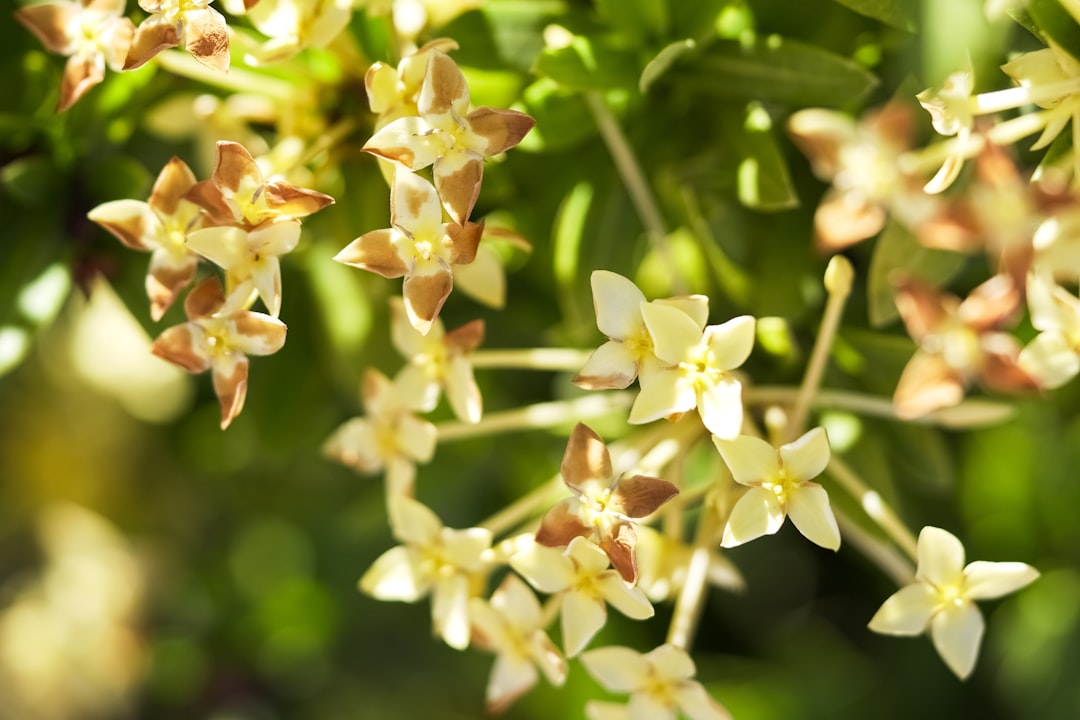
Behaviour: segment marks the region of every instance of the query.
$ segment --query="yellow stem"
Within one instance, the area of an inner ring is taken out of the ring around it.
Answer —
[[[909,557],[913,561],[917,561],[917,543],[916,538],[879,494],[868,486],[848,465],[834,455],[830,460],[826,472],[830,475],[856,500],[867,514]]]
[[[702,511],[696,535],[694,550],[689,561],[685,579],[676,602],[666,642],[688,651],[699,620],[704,599],[712,547],[715,542],[717,516],[707,505]]]
[[[578,370],[586,363],[592,351],[558,348],[537,348],[533,349],[503,350],[478,350],[468,355],[469,360],[474,368],[505,368],[565,371]]]
[[[913,580],[915,569],[912,563],[895,549],[858,525],[841,510],[834,507],[833,512],[845,541],[851,543],[868,559],[875,564],[899,586],[907,585]]]
[[[472,424],[451,421],[437,425],[439,442],[467,439],[480,436],[526,429],[546,428],[587,418],[606,415],[618,410],[626,410],[634,400],[634,393],[621,391],[612,393],[587,395],[572,400],[544,402],[513,410],[487,414],[479,422]]]

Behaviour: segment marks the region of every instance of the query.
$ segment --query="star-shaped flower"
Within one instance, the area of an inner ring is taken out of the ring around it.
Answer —
[[[644,475],[614,477],[609,452],[596,432],[579,422],[572,432],[562,461],[561,472],[563,481],[574,495],[553,506],[544,517],[536,536],[537,543],[551,547],[567,546],[576,537],[584,537],[597,543],[607,554],[613,566],[627,582],[634,583],[637,575],[635,552],[636,539],[632,521],[648,516],[678,493],[678,489],[667,481]]]
[[[157,322],[172,304],[179,292],[194,280],[199,256],[186,246],[187,234],[198,225],[200,212],[199,207],[184,199],[184,195],[195,182],[195,177],[187,165],[177,157],[173,157],[160,172],[148,201],[125,200],[111,201],[95,207],[88,214],[88,218],[103,227],[132,249],[152,252],[145,290],[151,302],[151,317]]]
[[[565,680],[567,669],[565,659],[544,631],[541,607],[533,591],[516,575],[508,574],[489,601],[473,597],[469,602],[469,612],[473,625],[473,640],[475,645],[494,653],[496,657],[486,692],[487,711],[493,714],[504,710],[538,681],[539,669],[553,686],[561,686]]]
[[[535,119],[521,112],[483,107],[470,110],[470,94],[462,71],[449,56],[437,49],[431,49],[423,82],[417,100],[418,117],[401,117],[379,130],[364,146],[365,151],[395,162],[415,171],[431,165],[438,195],[450,216],[459,224],[467,222],[478,197],[483,174],[483,160],[515,147],[535,125]]]
[[[261,313],[241,309],[222,313],[225,299],[220,282],[216,277],[209,277],[188,293],[184,306],[189,322],[165,330],[150,347],[154,354],[195,374],[212,370],[214,388],[222,408],[221,426],[224,430],[241,411],[246,395],[249,365],[248,355],[269,355],[279,351],[285,342],[286,326],[280,320]]]
[[[918,563],[915,580],[888,598],[869,623],[870,630],[885,634],[911,636],[921,634],[929,629],[934,646],[949,668],[962,679],[970,675],[976,662],[985,624],[982,615],[973,601],[1000,597],[1026,586],[1039,576],[1038,571],[1025,563],[976,561],[965,565],[965,550],[959,539],[943,529],[927,526],[920,533],[917,546]]]
[[[324,445],[324,453],[366,475],[385,470],[389,496],[412,493],[415,476],[415,464],[429,462],[434,455],[438,430],[429,422],[416,416],[415,412],[424,406],[426,389],[416,385],[414,379],[397,377],[392,381],[376,370],[369,368],[364,377],[361,396],[367,415],[351,419],[334,431]]]
[[[893,399],[896,414],[903,419],[917,418],[938,409],[955,406],[963,399],[965,388],[977,379],[993,390],[1004,392],[1015,392],[1037,388],[1039,383],[1018,365],[1019,344],[1013,336],[1000,330],[1013,318],[1020,301],[1018,289],[1009,275],[997,275],[977,287],[962,302],[954,296],[939,293],[917,279],[901,276],[896,279],[896,304],[906,328],[919,347],[901,375]]]
[[[393,298],[391,302],[391,336],[393,344],[408,362],[399,375],[403,382],[409,382],[424,388],[424,409],[431,410],[437,403],[440,389],[444,388],[451,407],[462,422],[475,423],[480,420],[482,412],[482,397],[468,356],[483,341],[484,325],[483,320],[475,320],[447,333],[440,319],[436,319],[425,336],[412,326],[401,298]]]
[[[649,302],[641,306],[642,316],[654,343],[654,352],[663,365],[639,374],[640,393],[631,409],[629,422],[637,424],[649,422],[663,417],[675,419],[696,407],[706,428],[714,435],[727,439],[735,438],[741,430],[743,417],[742,383],[732,372],[746,361],[754,344],[755,322],[752,316],[740,316],[721,324],[702,328],[686,313],[677,308]]]
[[[978,154],[986,142],[984,137],[975,131],[973,93],[974,79],[972,70],[955,72],[948,77],[940,89],[929,89],[918,94],[917,98],[925,110],[930,114],[933,127],[939,134],[951,138],[942,145],[945,157],[941,168],[925,186],[926,192],[934,194],[944,191],[956,180],[966,159]]]
[[[629,704],[624,708],[608,703],[589,702],[586,707],[586,715],[589,720],[613,720],[620,717],[629,720],[675,720],[680,711],[693,720],[730,720],[730,714],[705,691],[701,684],[693,679],[696,673],[695,665],[686,651],[673,645],[665,644],[644,655],[627,647],[613,646],[587,651],[581,655],[581,661],[590,674],[609,692],[630,694]]]
[[[418,116],[417,101],[426,73],[431,51],[437,50],[446,53],[458,49],[458,45],[453,39],[439,38],[431,41],[401,59],[396,67],[380,62],[373,63],[366,72],[364,82],[370,110],[379,116],[376,125],[377,130],[399,117]]]
[[[626,388],[636,379],[642,366],[654,368],[664,365],[656,356],[652,337],[645,323],[641,308],[646,302],[645,296],[631,280],[612,272],[597,269],[590,277],[598,329],[610,339],[595,351],[573,380],[577,386],[592,390]],[[683,297],[655,300],[654,303],[669,305],[687,314],[701,331],[705,326],[708,314],[708,298],[701,294]]]
[[[606,605],[610,604],[625,615],[634,619],[645,619],[653,616],[654,610],[642,591],[626,582],[615,570],[609,569],[609,558],[601,549],[584,537],[574,537],[564,551],[536,544],[511,557],[510,565],[540,591],[551,594],[561,593],[560,612],[564,653],[569,657],[577,655],[603,626],[607,617]]]
[[[732,440],[714,438],[714,442],[736,482],[750,488],[735,504],[723,533],[722,546],[733,547],[779,530],[786,517],[790,516],[794,525],[807,539],[824,548],[838,550],[841,538],[836,521],[830,507],[827,493],[821,485],[809,481],[824,470],[830,459],[830,448],[825,431],[821,428],[814,428],[795,441],[776,448],[760,438],[744,435]]]
[[[485,556],[492,543],[491,533],[483,528],[472,528],[461,530],[444,527],[437,515],[421,503],[411,498],[399,495],[388,500],[394,537],[402,543],[381,555],[359,581],[360,590],[380,600],[415,602],[431,593],[433,630],[451,647],[462,650],[468,646],[470,637],[470,603],[472,579],[486,566]]]
[[[349,0],[262,0],[249,8],[246,14],[256,28],[270,39],[244,55],[247,62],[268,63],[286,60],[307,47],[324,48],[348,25],[351,18],[353,3]]]
[[[124,69],[133,69],[141,66],[163,50],[182,46],[199,62],[219,72],[227,72],[230,62],[228,29],[224,16],[209,6],[211,0],[139,0],[139,6],[150,15],[138,26],[124,65]]]
[[[431,183],[416,174],[400,169],[395,176],[391,194],[391,228],[370,231],[356,239],[337,254],[334,259],[345,264],[371,271],[388,278],[404,277],[403,292],[407,314],[414,328],[423,334],[428,332],[454,286],[451,266],[471,263],[475,257],[484,226],[477,223],[443,223],[439,197]]]
[[[125,56],[135,33],[134,23],[124,16],[125,0],[97,0],[63,1],[32,5],[17,9],[14,17],[35,34],[48,50],[69,58],[64,71],[57,108],[57,112],[65,111],[84,95],[89,89],[103,80],[106,66],[116,70],[123,69]]]
[[[1027,297],[1032,326],[1041,332],[1019,353],[1018,364],[1045,388],[1058,388],[1080,373],[1080,299],[1055,283],[1049,275],[1044,273],[1031,273],[1027,283]]]

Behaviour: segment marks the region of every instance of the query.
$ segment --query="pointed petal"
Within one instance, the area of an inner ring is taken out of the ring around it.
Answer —
[[[620,646],[608,646],[581,653],[580,660],[592,677],[606,690],[613,693],[631,693],[643,687],[649,678],[649,662],[638,652],[629,648]]]
[[[161,17],[152,16],[143,21],[136,30],[124,62],[124,70],[137,69],[165,49],[176,47],[180,44],[180,32],[178,23],[168,21]]]
[[[931,620],[931,636],[936,649],[949,668],[961,679],[966,679],[973,671],[978,655],[985,624],[981,613],[973,603],[948,604]]]
[[[230,331],[229,344],[246,355],[256,355],[263,356],[275,353],[284,346],[286,335],[286,325],[276,318],[255,312],[241,312],[229,318]]]
[[[74,41],[69,37],[67,29],[76,19],[82,10],[77,2],[54,2],[23,7],[15,11],[15,17],[37,37],[48,50],[66,56],[74,52]]]
[[[949,306],[956,306],[956,298],[944,297],[922,281],[908,276],[899,276],[894,281],[896,307],[910,336],[917,342],[934,332],[946,321],[950,313]]]
[[[893,398],[894,409],[900,419],[910,420],[923,416],[935,410],[955,406],[964,399],[964,386],[956,374],[944,361],[940,356],[917,351],[903,371],[897,385]]]
[[[703,338],[702,329],[698,327],[692,318],[676,308],[666,305],[654,303],[643,303],[640,307],[642,317],[654,342],[654,351],[657,357],[668,365],[676,365],[686,359],[689,353]]]
[[[434,631],[451,647],[460,650],[468,648],[470,633],[470,625],[468,613],[468,578],[460,572],[439,577],[433,589],[431,610]]]
[[[533,590],[522,580],[516,575],[508,573],[491,598],[491,604],[519,634],[529,633],[538,628],[542,620],[540,604]]]
[[[221,427],[223,431],[241,411],[246,397],[249,363],[247,357],[239,356],[227,364],[215,363],[212,376],[214,388],[222,409]]]
[[[280,314],[282,295],[280,265],[278,257],[271,255],[267,255],[251,267],[251,280],[257,289],[260,297],[267,308],[271,316],[276,317]]]
[[[222,226],[199,229],[189,234],[186,243],[190,249],[221,267],[228,270],[242,263],[247,257],[249,245],[249,232],[243,228],[232,226]]]
[[[218,141],[216,147],[217,153],[211,181],[220,189],[227,192],[228,196],[252,196],[263,184],[263,175],[251,154],[244,146],[236,142],[226,141]]]
[[[529,656],[551,684],[555,686],[561,686],[565,681],[567,673],[567,665],[566,660],[545,632],[541,630],[536,630],[529,639]]]
[[[387,278],[403,277],[409,269],[401,257],[395,244],[395,239],[404,237],[397,229],[388,228],[371,231],[357,238],[335,255],[334,260],[341,263],[373,272]]]
[[[210,360],[197,341],[196,331],[191,323],[187,323],[166,329],[154,342],[151,347],[151,352],[155,355],[195,374],[208,370],[211,366]]]
[[[510,560],[510,566],[539,591],[550,594],[560,592],[570,586],[574,578],[574,570],[572,562],[566,557],[561,549],[549,547],[536,543],[512,556]]]
[[[211,7],[187,9],[183,13],[185,46],[188,52],[197,60],[208,67],[222,73],[227,72],[230,63],[228,29],[224,17]]]
[[[496,656],[486,691],[486,711],[491,714],[501,713],[538,681],[538,673],[535,666],[527,660],[514,654],[502,653]]]
[[[463,422],[475,424],[482,418],[482,396],[476,381],[471,363],[464,356],[456,355],[450,358],[447,368],[446,383],[446,390],[448,399],[456,417]]]
[[[567,498],[554,505],[545,515],[536,534],[536,543],[550,547],[560,547],[568,545],[574,537],[590,537],[593,529],[582,521],[575,510],[581,506],[575,498]]]
[[[388,124],[376,132],[363,147],[364,151],[393,162],[415,171],[431,165],[437,158],[441,148],[430,133],[431,127],[419,117],[403,117]]]
[[[296,187],[286,183],[274,181],[266,184],[263,191],[269,208],[281,217],[294,218],[306,217],[334,203],[334,197],[309,189]]]
[[[374,425],[366,418],[360,417],[351,419],[335,430],[323,444],[323,451],[326,456],[334,460],[365,474],[375,473],[381,469],[384,463],[377,446],[378,442]]]
[[[696,402],[701,419],[706,428],[717,438],[733,438],[738,436],[742,428],[743,422],[742,385],[735,377],[725,373],[712,384],[701,391]]]
[[[602,597],[612,606],[624,615],[633,619],[646,619],[655,615],[655,610],[643,592],[637,587],[628,584],[616,573],[608,572],[601,575],[598,579],[598,583]]]
[[[620,341],[612,340],[600,346],[589,358],[584,366],[573,379],[573,383],[579,387],[590,390],[613,389],[622,389],[628,387],[637,376],[638,363],[633,353]]]
[[[780,472],[777,450],[763,439],[748,435],[741,435],[732,440],[727,440],[714,437],[714,443],[732,474],[734,480],[743,485],[751,486],[776,479]]]
[[[632,694],[627,705],[627,720],[678,720],[678,712],[676,707],[660,701],[658,697],[646,692],[639,692]]]
[[[406,497],[394,497],[388,503],[391,526],[394,537],[406,544],[420,548],[430,548],[437,543],[443,526],[441,521],[435,513],[419,501]]]
[[[589,700],[586,704],[585,709],[585,714],[586,720],[628,720],[628,717],[625,705],[613,703]]]
[[[968,564],[964,571],[965,581],[964,596],[972,600],[997,598],[1015,591],[1029,584],[1039,577],[1039,572],[1028,564],[1019,562],[994,562],[976,561]]]
[[[217,312],[224,302],[225,298],[221,283],[217,276],[210,276],[198,284],[187,296],[184,306],[187,317],[193,319],[207,317]]]
[[[633,584],[637,579],[637,572],[635,551],[636,543],[636,535],[632,525],[627,522],[621,522],[612,526],[607,533],[601,537],[600,546],[607,554],[613,567],[626,582]]]
[[[291,252],[299,242],[301,231],[301,225],[299,221],[293,220],[284,220],[263,224],[249,233],[249,243],[256,253],[260,254],[280,256]]]
[[[708,317],[708,297],[704,295],[689,295],[685,296],[679,296],[654,300],[653,302],[657,304],[671,306],[689,315],[700,329],[704,330]]]
[[[1041,387],[1051,389],[1063,386],[1080,373],[1080,357],[1067,338],[1058,331],[1042,332],[1032,340],[1019,354],[1017,363],[1025,372],[1037,380]]]
[[[90,89],[104,79],[105,71],[104,59],[99,56],[95,57],[87,57],[77,54],[70,58],[66,64],[62,79],[58,103],[57,112],[64,112],[76,102]]]
[[[189,254],[178,257],[166,251],[156,251],[152,254],[146,282],[147,294],[151,302],[151,318],[156,321],[160,320],[182,290],[194,280],[198,265],[198,255]]]
[[[722,546],[728,548],[737,546],[762,536],[776,533],[782,525],[785,517],[784,510],[771,490],[760,487],[753,487],[738,500],[733,508],[723,533]]]
[[[997,392],[1016,393],[1035,390],[1040,386],[1038,379],[1027,372],[1019,363],[1019,347],[1015,338],[1005,333],[992,333],[983,336],[984,351],[980,377],[985,387]]]
[[[965,550],[960,540],[946,530],[927,525],[920,532],[917,545],[918,563],[916,575],[917,579],[927,581],[938,587],[958,587],[962,584],[965,561]]]
[[[480,156],[470,152],[453,151],[442,155],[434,162],[433,169],[434,181],[443,205],[450,216],[456,223],[465,223],[470,216],[479,195],[483,177],[483,161]]]
[[[221,189],[211,180],[204,180],[194,183],[184,194],[184,199],[196,205],[206,212],[207,225],[230,225],[242,222],[239,211],[228,200]]]
[[[505,306],[506,290],[506,274],[501,259],[484,244],[480,244],[472,263],[453,265],[455,284],[462,292],[481,303],[493,308],[500,309]]]
[[[591,485],[590,481],[600,481],[604,488],[611,486],[612,476],[612,467],[609,453],[602,439],[590,428],[582,423],[578,423],[571,432],[561,465],[561,474],[564,481],[569,487],[580,491]]]
[[[603,601],[591,595],[572,588],[562,596],[561,618],[563,649],[568,657],[573,657],[582,651],[593,637],[606,623],[607,616],[606,607]]]
[[[610,563],[607,554],[588,538],[582,537],[575,537],[570,542],[565,551],[565,555],[576,569],[576,574],[580,577],[590,577],[599,575],[607,570]]]
[[[535,120],[527,114],[507,109],[495,109],[488,107],[479,107],[468,114],[466,122],[471,132],[480,142],[477,147],[469,148],[484,156],[492,156],[517,146],[525,136],[536,124]]]
[[[484,232],[484,227],[483,223],[466,222],[462,225],[454,222],[445,225],[446,236],[450,241],[450,263],[456,267],[472,263],[476,258],[480,242]]]
[[[438,50],[432,50],[428,62],[425,76],[417,101],[418,112],[423,116],[439,116],[448,115],[464,118],[467,114],[470,100],[469,91],[465,78],[457,64],[446,54]]]
[[[653,513],[662,505],[679,493],[678,488],[672,483],[650,476],[637,475],[629,477],[621,477],[617,482],[608,508],[632,518],[643,518]]]
[[[687,412],[696,406],[697,400],[693,385],[676,369],[657,369],[652,372],[639,374],[640,391],[632,407],[628,420],[632,424],[642,424],[664,417]]]
[[[419,563],[413,551],[403,546],[398,546],[388,550],[380,555],[359,581],[359,590],[379,600],[391,601],[415,602],[427,594],[431,586],[430,580],[422,576]]]
[[[622,276],[609,271],[597,270],[591,274],[591,283],[593,302],[599,330],[610,339],[622,340],[639,335],[644,327],[644,322],[641,315],[641,305],[646,302],[645,297],[633,282]]]
[[[482,344],[485,331],[485,325],[483,320],[477,319],[463,325],[446,334],[446,343],[447,347],[457,353],[464,354],[470,353]]]
[[[163,168],[157,177],[147,204],[156,211],[167,217],[171,217],[177,215],[185,195],[196,182],[196,178],[187,164],[174,155]]]
[[[887,219],[887,214],[882,206],[865,198],[830,190],[826,194],[816,210],[814,217],[817,244],[826,252],[834,253],[875,235],[881,231]]]
[[[403,284],[403,296],[410,321],[419,332],[426,333],[443,306],[452,289],[452,274],[436,266],[423,273],[418,272],[407,275]]]
[[[798,530],[810,541],[821,547],[835,551],[839,549],[841,538],[839,529],[829,503],[828,495],[825,489],[815,483],[810,483],[792,489],[788,495],[787,513]]]
[[[96,223],[112,234],[126,246],[135,250],[145,251],[154,247],[154,229],[160,224],[147,202],[126,199],[107,202],[92,209],[87,215],[88,219]]]
[[[793,442],[784,445],[779,448],[779,453],[784,469],[789,477],[802,481],[810,480],[821,474],[829,462],[831,454],[827,435],[824,429],[820,427],[815,427]]]
[[[442,533],[442,542],[446,560],[456,567],[469,572],[480,570],[483,565],[483,554],[491,548],[493,538],[491,532],[484,528],[475,527],[458,530],[445,528]]]
[[[741,366],[748,358],[753,348],[755,336],[755,319],[750,316],[739,316],[719,325],[709,326],[704,330],[703,339],[710,351],[710,366],[723,370],[731,370]]]
[[[902,588],[887,599],[875,614],[868,624],[869,629],[875,632],[889,635],[910,636],[919,635],[926,630],[937,608],[939,598],[934,588],[924,582],[916,582]]]
[[[394,175],[391,197],[391,221],[393,225],[423,235],[434,234],[435,230],[442,222],[442,212],[438,195],[434,186],[420,175],[400,169]]]
[[[700,683],[696,682],[679,684],[675,692],[677,703],[682,711],[692,720],[731,720],[731,716],[725,708],[718,703],[708,694]]]
[[[420,463],[429,463],[435,452],[437,441],[437,428],[431,423],[426,420],[410,415],[405,415],[400,419],[396,438],[398,446],[402,454]]]
[[[670,644],[666,644],[658,647],[646,654],[646,659],[652,664],[655,675],[660,678],[677,681],[689,679],[695,675],[696,671],[693,661],[685,650]]]

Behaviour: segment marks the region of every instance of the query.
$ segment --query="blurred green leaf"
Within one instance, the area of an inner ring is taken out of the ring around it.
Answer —
[[[1076,58],[1080,59],[1080,22],[1057,0],[1028,0],[1026,7],[1027,11],[1043,34],[1055,42]]]
[[[731,6],[728,0],[696,0],[689,2],[678,0],[670,1],[671,36],[678,37],[693,38],[700,43],[716,35],[718,19],[722,11]]]
[[[878,20],[903,30],[912,31],[916,29],[919,8],[916,0],[834,0],[840,4],[858,13]]]
[[[683,84],[720,96],[780,103],[796,107],[813,106],[838,107],[857,102],[878,84],[878,79],[863,67],[851,60],[824,49],[794,40],[772,36],[747,43],[720,41],[705,51],[694,65],[672,72]]]
[[[533,151],[551,151],[573,146],[596,134],[597,130],[593,118],[585,101],[579,93],[566,90],[549,78],[540,78],[525,89],[523,94],[524,110],[536,119],[536,128],[525,137],[520,148]]]
[[[12,161],[0,169],[0,184],[13,199],[26,206],[39,206],[46,205],[54,201],[60,189],[60,174],[51,158],[43,155],[29,155]]]
[[[567,88],[585,90],[636,89],[640,73],[640,65],[637,54],[604,38],[575,35],[568,46],[546,49],[540,54],[534,67],[535,72],[550,78]]]
[[[738,147],[742,156],[738,166],[737,177],[738,198],[743,205],[757,210],[774,211],[788,209],[798,206],[798,199],[792,185],[786,162],[776,140],[768,112],[758,103],[754,102],[747,105],[742,137],[738,139]]]
[[[647,93],[652,84],[670,68],[681,57],[693,51],[696,47],[695,41],[691,39],[684,39],[673,42],[666,46],[651,60],[646,64],[639,81],[639,88],[642,93]]]
[[[899,222],[890,221],[877,240],[871,261],[867,283],[868,311],[871,324],[876,327],[884,326],[898,317],[889,276],[896,270],[902,268],[907,272],[935,284],[943,283],[956,274],[966,262],[966,256],[959,253],[926,248]]]
[[[595,0],[595,6],[599,15],[612,27],[639,46],[643,46],[654,40],[667,37],[669,25],[669,15],[666,0]]]

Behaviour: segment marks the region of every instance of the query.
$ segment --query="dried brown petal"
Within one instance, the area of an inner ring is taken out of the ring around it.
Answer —
[[[581,490],[589,480],[601,480],[605,486],[611,483],[612,476],[612,467],[609,453],[606,446],[599,436],[590,428],[582,423],[578,423],[571,433],[561,466],[561,474],[565,483],[572,489]]]
[[[667,481],[646,475],[637,475],[630,477],[619,478],[609,508],[632,518],[643,518],[653,513],[662,505],[679,493],[678,487]]]

